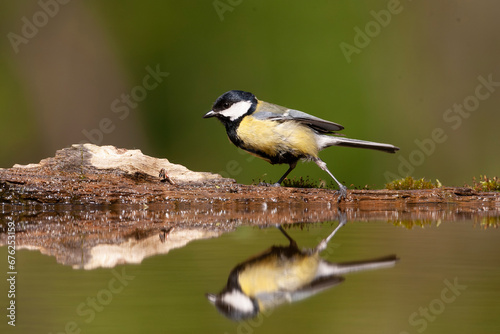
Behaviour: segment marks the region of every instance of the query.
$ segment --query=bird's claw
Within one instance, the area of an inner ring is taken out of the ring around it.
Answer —
[[[338,199],[337,201],[339,204],[342,200],[342,199],[346,200],[347,196],[347,187],[340,185],[339,188],[339,190],[334,194],[338,195]]]
[[[271,183],[261,182],[257,185],[259,186],[272,187],[281,187],[281,184],[277,182],[275,183]]]

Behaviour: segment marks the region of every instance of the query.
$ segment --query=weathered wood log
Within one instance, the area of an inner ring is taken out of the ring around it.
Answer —
[[[159,159],[145,155],[139,150],[118,149],[112,146],[97,146],[90,144],[76,145],[57,151],[55,157],[44,159],[39,164],[17,165],[8,169],[0,169],[0,203],[23,205],[52,204],[132,204],[177,203],[220,205],[243,204],[273,205],[277,203],[289,205],[299,204],[308,206],[318,204],[337,207],[337,197],[334,190],[258,186],[237,184],[234,180],[223,178],[219,175],[205,172],[193,172],[183,166],[171,163],[166,159]],[[374,205],[382,207],[398,207],[406,205],[427,204],[473,204],[479,207],[499,208],[500,196],[499,192],[477,193],[468,188],[453,188],[443,187],[429,190],[407,191],[375,190],[349,190],[347,201],[341,203],[340,207],[354,207],[367,208]],[[158,174],[163,168],[172,182],[161,182]]]

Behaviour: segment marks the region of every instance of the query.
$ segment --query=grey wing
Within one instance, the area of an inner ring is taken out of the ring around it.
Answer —
[[[253,115],[256,119],[268,119],[282,121],[293,120],[302,123],[321,133],[330,133],[344,129],[342,125],[313,116],[298,110],[290,109],[266,102],[262,101],[259,101],[259,107]]]
[[[332,275],[330,276],[325,276],[314,279],[311,283],[304,286],[296,291],[292,295],[292,301],[298,301],[307,298],[325,290],[326,290],[343,282],[344,278],[342,276]]]

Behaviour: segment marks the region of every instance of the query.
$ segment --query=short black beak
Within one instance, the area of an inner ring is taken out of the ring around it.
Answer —
[[[217,114],[213,111],[210,111],[206,113],[203,117],[204,118],[209,118],[217,116],[215,115]]]
[[[205,295],[208,300],[209,300],[211,304],[215,305],[215,304],[217,300],[217,296],[215,294],[207,293]]]

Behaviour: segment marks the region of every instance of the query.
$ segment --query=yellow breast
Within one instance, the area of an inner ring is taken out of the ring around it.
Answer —
[[[249,296],[255,296],[260,293],[282,291],[294,291],[303,286],[309,283],[314,279],[319,263],[319,257],[315,255],[311,256],[297,257],[294,259],[288,259],[284,261],[275,257],[259,263],[248,266],[239,276],[239,282],[243,292]]]
[[[251,116],[243,118],[236,132],[237,136],[242,140],[244,149],[256,152],[261,152],[268,156],[272,157],[285,154],[289,154],[300,158],[309,157],[317,157],[318,149],[314,131],[305,125],[292,121],[281,122],[269,120],[259,120]]]

